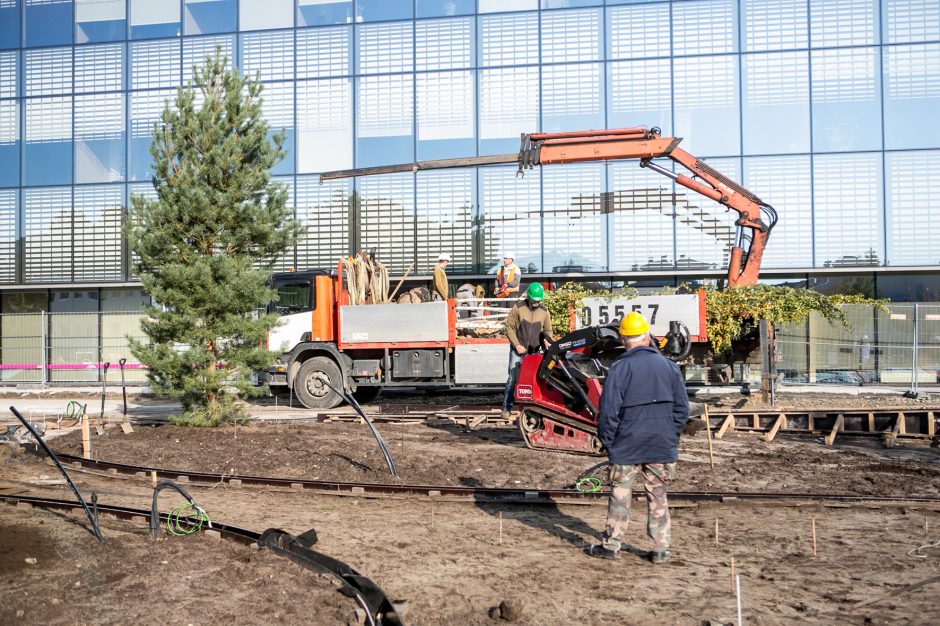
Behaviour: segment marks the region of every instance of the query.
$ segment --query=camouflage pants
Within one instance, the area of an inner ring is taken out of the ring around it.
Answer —
[[[620,551],[622,537],[628,525],[633,484],[638,475],[642,472],[648,507],[647,531],[653,551],[664,551],[669,548],[671,537],[671,526],[667,500],[667,486],[669,479],[674,477],[676,464],[609,465],[609,478],[611,485],[611,494],[609,499],[607,519],[603,542],[605,549]]]

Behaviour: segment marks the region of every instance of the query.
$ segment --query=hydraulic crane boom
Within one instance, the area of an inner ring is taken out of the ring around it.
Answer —
[[[736,211],[739,215],[735,241],[731,251],[727,278],[728,286],[756,284],[758,278],[761,260],[769,235],[777,220],[777,212],[754,194],[692,155],[678,147],[681,138],[661,137],[661,130],[655,127],[549,133],[523,134],[519,154],[511,154],[418,162],[396,165],[334,171],[321,174],[320,181],[359,176],[483,165],[517,163],[521,174],[537,165],[630,159],[640,159],[640,165],[664,175],[681,185]],[[655,163],[651,159],[667,157],[683,166],[692,176],[675,173]]]

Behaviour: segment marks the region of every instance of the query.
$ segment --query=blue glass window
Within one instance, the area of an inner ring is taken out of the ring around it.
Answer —
[[[416,48],[415,57],[417,71],[469,68],[473,66],[474,53],[473,18],[460,18],[458,19],[424,20],[416,22],[415,31]]]
[[[130,39],[158,38],[180,36],[180,0],[130,0]]]
[[[123,185],[92,185],[75,187],[73,204],[74,244],[75,249],[74,266],[74,281],[118,280],[122,278],[123,272],[122,265],[123,251],[121,230],[124,212]]]
[[[16,48],[20,46],[20,12],[21,0],[7,0],[9,1],[0,3],[0,48]]]
[[[352,8],[353,2],[349,0],[344,1],[322,0],[298,0],[297,13],[297,26],[309,26],[335,24],[344,24],[352,22]]]
[[[431,274],[441,252],[448,252],[452,257],[447,273],[468,273],[474,270],[472,262],[475,172],[470,169],[419,172],[416,177],[417,252],[416,274]]]
[[[130,89],[139,89],[178,86],[181,82],[181,72],[180,59],[181,52],[179,39],[134,42],[130,44]]]
[[[480,154],[497,154],[513,152],[519,150],[519,138],[522,133],[538,132],[539,110],[539,71],[537,67],[485,69],[480,72]]]
[[[609,59],[618,59],[660,57],[669,57],[671,42],[670,17],[670,8],[668,4],[644,4],[612,8],[607,11],[608,19],[608,42],[607,53]],[[636,28],[636,24],[655,24],[657,28]]]
[[[241,61],[238,66],[242,73],[252,77],[259,75],[262,82],[294,79],[294,31],[273,31],[275,32],[251,33],[241,35],[242,40],[241,51]]]
[[[72,182],[72,96],[28,99],[26,102],[26,121],[24,182],[27,185],[67,184]]]
[[[171,89],[160,90],[132,93],[130,97],[129,131],[129,151],[127,179],[133,181],[149,180],[153,177],[152,162],[152,157],[149,152],[151,142],[154,123],[158,121],[167,101],[172,107],[175,100],[175,90]]]
[[[577,64],[546,66],[542,68],[542,131],[553,132],[599,128],[604,128],[604,109],[602,66],[597,63],[583,63]]]
[[[808,44],[808,3],[804,0],[742,0],[742,10],[744,14],[744,43],[746,51],[759,51],[806,48]]]
[[[538,38],[531,35],[538,30],[538,14],[530,13],[528,14],[484,16],[479,18],[479,34],[480,64],[484,66],[502,66],[538,63]]]
[[[737,2],[730,0],[705,0],[697,2],[678,2],[673,5],[673,32],[672,41],[675,55],[686,55],[711,53],[716,54],[729,53],[737,50],[736,15]],[[632,33],[633,29],[629,30],[627,36]]]
[[[357,26],[358,65],[360,73],[366,74],[413,71],[414,67],[413,27],[411,22],[395,22],[391,23]]]
[[[886,149],[929,148],[940,146],[940,100],[940,44],[900,45],[883,49],[884,67],[884,130]],[[912,131],[912,124],[916,125],[916,130]]]
[[[461,15],[470,15],[474,13],[475,5],[475,0],[417,0],[416,4],[417,12],[417,17],[441,17]]]
[[[68,187],[26,189],[23,193],[24,217],[23,233],[24,237],[24,274],[25,282],[64,282],[72,279],[73,240],[72,219],[72,189]]]
[[[116,41],[125,39],[126,25],[126,9],[125,0],[76,0],[75,11],[75,23],[76,29],[75,42],[80,43]]]
[[[543,9],[569,8],[595,6],[603,5],[603,0],[541,0],[541,5]]]
[[[517,168],[500,166],[479,168],[479,183],[481,226],[483,236],[482,271],[495,275],[505,252],[515,253],[515,263],[526,273],[540,272],[542,265],[541,179],[543,172],[541,168],[533,170],[520,179],[516,174]]]
[[[0,190],[0,283],[9,284],[15,282],[17,227],[17,201],[18,193],[16,189]]]
[[[935,0],[883,0],[882,4],[884,17],[885,33],[885,43],[911,43],[929,41],[935,41],[940,38],[940,7]]]
[[[819,155],[813,160],[814,176],[813,180],[815,263],[816,267],[838,267],[850,265],[870,265],[882,263],[884,256],[882,245],[883,240],[882,169],[882,157],[878,154],[866,153],[841,155]]]
[[[125,147],[124,96],[121,92],[88,96],[76,96],[74,104],[75,110],[75,179],[77,183],[110,182],[124,180]]]
[[[183,39],[182,62],[184,82],[193,79],[193,67],[201,67],[205,65],[207,58],[215,56],[216,47],[220,49],[222,56],[228,59],[229,64],[234,63],[235,34],[228,34],[224,35],[215,35],[200,37],[188,37]]]
[[[299,268],[320,268],[330,267],[335,264],[337,259],[350,254],[350,206],[352,187],[352,179],[327,181],[320,185],[319,176],[298,176],[296,186],[296,217],[305,230],[297,244],[297,263]]]
[[[562,166],[548,166],[543,168],[543,260],[545,271],[558,272],[573,271],[594,272],[607,270],[606,216],[602,208],[602,192],[604,188],[604,166],[600,163],[582,163]]]
[[[236,0],[184,0],[184,34],[207,34],[223,32],[231,32],[236,30]]]
[[[408,19],[413,17],[413,0],[357,0],[356,5],[356,9],[357,21],[377,21],[403,19]]]
[[[19,96],[19,51],[0,51],[0,98],[13,98]]]
[[[25,45],[30,47],[68,44],[72,44],[73,4],[71,0],[26,0],[25,13]]]
[[[117,44],[105,44],[76,47],[74,53],[74,92],[79,93],[118,91],[123,90],[124,68],[124,43]]]
[[[71,93],[73,89],[73,56],[71,47],[31,50],[24,51],[25,91],[25,96],[55,95]]]
[[[674,266],[673,185],[671,180],[648,169],[639,167],[636,161],[611,162],[608,166],[608,192],[605,200],[608,206],[605,210],[609,213],[610,267],[611,271],[654,271],[671,270]],[[658,163],[671,170],[669,162]]]
[[[543,13],[541,17],[541,59],[543,63],[557,63],[598,60],[602,54],[601,21],[601,10],[581,10],[579,11],[556,11]]]
[[[413,117],[414,109],[414,80],[411,74],[398,74],[361,77],[358,81],[356,164],[361,167],[412,161],[414,157]]]
[[[670,59],[652,59],[646,60],[624,61],[609,63],[608,74],[607,127],[612,128],[635,127],[640,126],[661,128],[665,136],[671,135],[672,92],[670,78]],[[639,90],[636,85],[643,85]]]
[[[673,208],[675,216],[676,264],[677,270],[711,270],[727,268],[731,249],[735,241],[737,213],[729,210],[725,206],[683,186],[676,184]],[[732,180],[742,181],[740,158],[708,159],[707,164]],[[676,172],[688,175],[688,170],[677,164],[672,167]]]
[[[756,195],[773,206],[782,217],[774,229],[763,259],[762,268],[810,267],[813,261],[812,238],[807,235],[812,232],[812,170],[809,157],[803,155],[745,159],[744,180],[739,182]]]
[[[698,157],[736,155],[740,152],[737,58],[732,56],[678,58],[674,60],[674,101],[676,126],[673,133],[685,139],[684,148]]]
[[[10,187],[19,185],[20,155],[19,104],[17,100],[0,100],[0,187]]]
[[[807,54],[803,52],[785,52],[744,55],[744,86],[742,116],[743,120],[744,154],[796,153],[809,151],[809,78]]]
[[[824,47],[866,45],[877,44],[879,40],[879,22],[877,12],[877,0],[829,0],[810,3],[810,23],[811,27],[810,38],[812,47]]]
[[[478,9],[479,13],[488,13],[510,11],[534,10],[538,8],[539,0],[478,0]]]
[[[351,78],[297,82],[297,172],[311,173],[353,167],[353,107]]]
[[[900,266],[909,265],[935,265],[940,257],[940,211],[935,210],[940,204],[940,188],[935,184],[940,177],[940,150],[888,153],[886,159],[887,233],[888,237],[887,264]]]
[[[471,156],[475,154],[476,144],[474,129],[475,113],[474,72],[469,70],[464,71],[424,73],[417,75],[417,148],[419,160]]]
[[[816,50],[811,53],[812,73],[812,99],[813,151],[848,151],[881,149],[881,82],[879,77],[878,50],[874,48],[842,48],[827,50]]]
[[[283,147],[286,153],[285,158],[271,169],[272,173],[276,175],[293,173],[294,169],[295,147],[294,100],[294,83],[271,83],[266,85],[262,93],[262,107],[263,115],[269,126],[269,136],[281,131],[286,135]]]
[[[239,26],[240,30],[254,30],[293,27],[294,9],[293,0],[240,0]]]
[[[360,239],[356,249],[375,249],[392,274],[403,273],[416,258],[415,237],[414,176],[409,173],[365,177],[356,179],[359,187]]]

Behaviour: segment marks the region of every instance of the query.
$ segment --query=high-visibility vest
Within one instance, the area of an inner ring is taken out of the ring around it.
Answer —
[[[520,292],[520,284],[513,287],[508,287],[509,283],[513,282],[519,269],[515,263],[508,266],[500,266],[497,273],[497,289],[501,292],[496,295],[500,298],[512,297],[516,295]]]

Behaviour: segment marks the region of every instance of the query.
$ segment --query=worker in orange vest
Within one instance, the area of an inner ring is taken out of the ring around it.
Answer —
[[[518,298],[520,294],[521,269],[514,263],[514,253],[506,252],[503,256],[503,264],[498,270],[496,276],[496,283],[495,294],[497,298]]]

